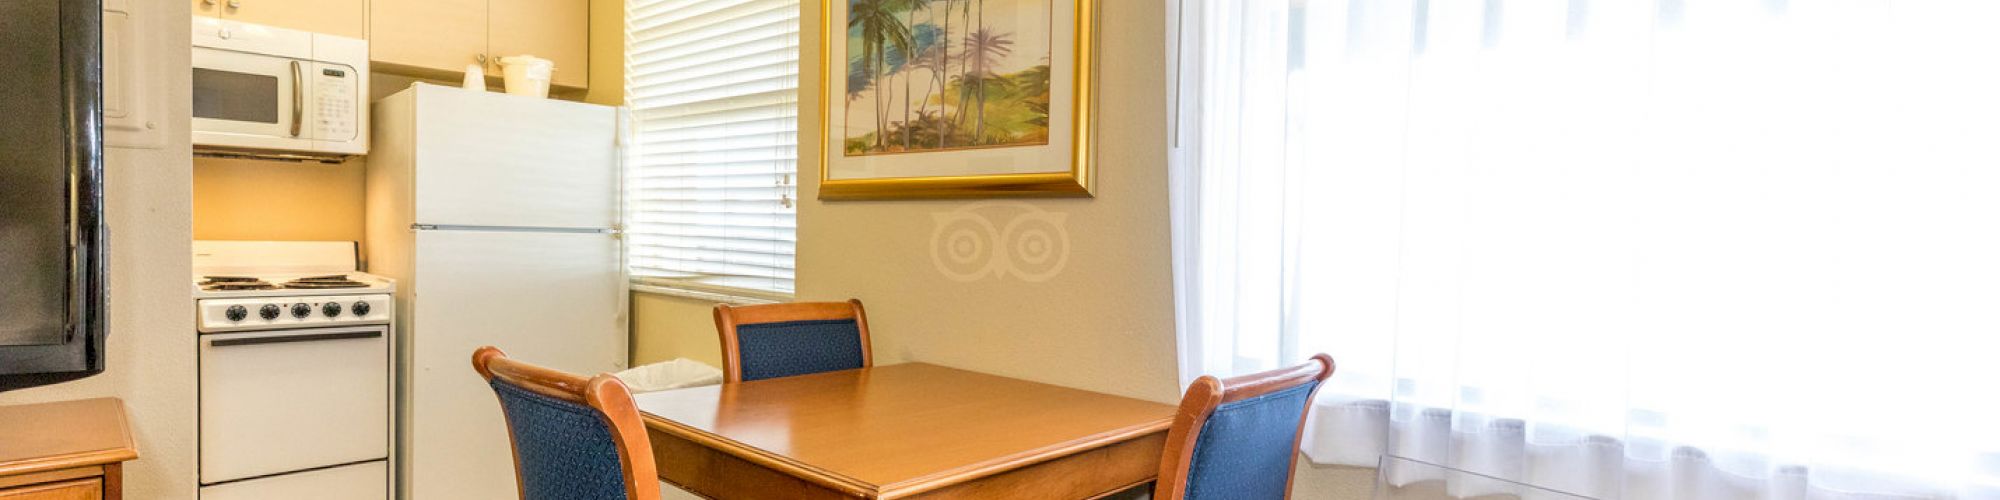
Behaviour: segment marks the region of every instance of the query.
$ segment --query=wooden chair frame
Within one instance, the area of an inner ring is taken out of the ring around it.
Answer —
[[[872,349],[865,311],[860,300],[850,299],[844,302],[801,302],[743,306],[719,304],[714,307],[714,318],[720,340],[725,383],[743,382],[738,326],[755,324],[796,321],[853,319],[857,327],[862,358],[862,367],[872,367]]]
[[[498,348],[486,346],[476,350],[472,357],[473,366],[482,377],[490,382],[495,378],[537,394],[588,406],[601,412],[619,454],[627,498],[631,500],[652,500],[660,498],[658,474],[646,428],[628,387],[620,380],[608,373],[587,378],[510,359]],[[516,459],[517,484],[522,484],[518,439],[510,422],[509,432]],[[524,500],[526,491],[523,487],[521,494]]]
[[[1334,360],[1323,352],[1312,357],[1309,362],[1295,366],[1221,380],[1209,375],[1200,376],[1186,391],[1167,436],[1161,462],[1161,468],[1152,497],[1156,500],[1184,500],[1193,453],[1201,429],[1220,404],[1252,398],[1314,381],[1325,381],[1334,371]],[[1302,414],[1292,448],[1290,472],[1296,469],[1297,452],[1305,421]],[[1308,398],[1307,412],[1318,391],[1324,384],[1314,387]],[[1291,497],[1292,477],[1287,474],[1286,497]]]

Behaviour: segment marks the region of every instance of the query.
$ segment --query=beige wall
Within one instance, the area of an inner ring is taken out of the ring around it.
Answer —
[[[1070,249],[1066,267],[1045,282],[1029,282],[1008,276],[967,282],[953,281],[933,265],[931,237],[934,217],[989,200],[824,202],[816,199],[816,176],[802,175],[798,259],[801,299],[861,298],[868,306],[877,363],[920,361],[1159,401],[1178,400],[1167,212],[1163,2],[1103,1],[1101,5],[1098,145],[1096,157],[1097,195],[1093,198],[1005,200],[1064,216]],[[812,113],[801,113],[799,158],[818,158],[820,131]],[[819,3],[806,1],[802,40],[818,40]],[[818,74],[817,48],[808,42],[802,51],[801,75]],[[812,90],[800,92],[801,109],[817,109],[820,97]],[[807,159],[800,170],[817,168]],[[817,82],[807,76],[805,89]]]
[[[111,396],[124,399],[141,458],[128,464],[125,473],[126,498],[153,500],[193,499],[195,495],[196,384],[193,309],[189,290],[191,221],[191,164],[187,117],[191,115],[188,50],[157,51],[165,71],[146,80],[162,86],[161,95],[181,97],[167,100],[161,121],[167,144],[161,149],[106,148],[106,219],[110,232],[109,288],[110,330],[106,373],[74,382],[0,394],[0,405]],[[161,27],[154,42],[167,47],[187,47],[189,8],[187,2],[158,2],[157,9],[140,11],[140,23]]]
[[[1066,267],[1046,282],[1029,282],[1010,277],[961,282],[944,275],[933,263],[930,240],[933,217],[995,200],[818,202],[814,175],[802,175],[797,266],[801,300],[863,299],[868,305],[876,362],[921,361],[1161,401],[1178,399],[1167,228],[1165,168],[1163,6],[1149,2],[1103,2],[1101,35],[1100,117],[1097,163],[1098,191],[1094,198],[1001,200],[997,216],[1029,209],[1062,214],[1071,248]],[[638,292],[634,304],[635,361],[707,356],[717,348],[704,302]],[[800,104],[803,111],[816,108],[817,46],[802,43]],[[818,123],[811,112],[801,112],[799,158],[818,156]],[[818,40],[818,2],[804,1],[802,40]],[[811,160],[803,160],[800,170],[812,171]]]
[[[590,0],[589,67],[589,88],[582,100],[591,103],[614,106],[624,105],[624,9],[624,2],[620,0]]]
[[[632,295],[631,313],[632,323],[631,361],[636,365],[680,358],[689,359],[720,367],[721,359],[718,336],[713,322],[712,309],[715,302],[683,297],[635,291]]]
[[[358,241],[362,239],[365,164],[358,158],[337,165],[239,159],[196,158],[193,167],[193,233],[196,240],[321,240]]]

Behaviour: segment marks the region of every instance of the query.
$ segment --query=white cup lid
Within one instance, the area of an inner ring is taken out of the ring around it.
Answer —
[[[526,65],[543,64],[547,64],[552,67],[554,66],[553,61],[536,57],[531,55],[518,55],[514,56],[504,56],[499,58],[499,63],[505,65],[522,64]]]

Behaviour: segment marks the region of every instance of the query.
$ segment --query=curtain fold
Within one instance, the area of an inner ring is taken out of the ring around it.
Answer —
[[[1174,151],[1170,176],[1183,378],[1247,373],[1330,352],[1340,365],[1310,418],[1304,452],[1316,462],[1374,466],[1386,455],[1446,466],[1429,472],[1384,473],[1392,483],[1443,479],[1458,496],[1515,491],[1512,481],[1594,499],[2000,498],[2000,362],[2000,313],[2000,120],[2000,2],[1959,0],[1174,0],[1170,40]]]

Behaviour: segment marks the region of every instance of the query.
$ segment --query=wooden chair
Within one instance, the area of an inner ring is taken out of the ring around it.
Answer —
[[[1186,391],[1166,440],[1159,474],[1152,497],[1157,500],[1264,499],[1288,499],[1306,412],[1321,383],[1335,371],[1332,358],[1320,353],[1305,364],[1223,380],[1207,375],[1198,378]]]
[[[863,306],[859,300],[851,299],[845,302],[803,302],[735,307],[724,304],[715,306],[714,315],[722,351],[724,380],[731,383],[866,367],[872,366],[869,332]]]
[[[650,441],[628,387],[608,373],[587,378],[509,359],[500,349],[488,345],[477,350],[471,360],[476,371],[485,378],[498,396],[509,427],[521,500],[654,500],[661,497]]]

